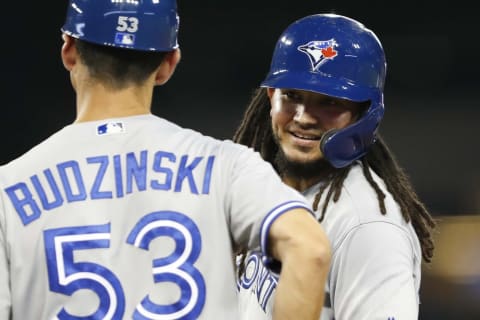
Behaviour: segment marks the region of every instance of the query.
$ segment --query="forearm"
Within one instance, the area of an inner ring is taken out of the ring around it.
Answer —
[[[295,319],[310,320],[319,320],[324,299],[325,291],[324,286],[328,272],[329,262],[329,255],[325,253],[315,256],[311,253],[303,253],[293,254],[282,262],[282,269],[275,296],[273,315],[273,320],[291,320]]]
[[[271,253],[273,257],[281,262],[281,269],[280,276],[275,294],[273,309],[273,320],[318,320],[320,315],[324,300],[325,283],[330,265],[331,253],[330,243],[322,227],[307,210],[299,209],[287,212],[280,217],[272,224],[270,232],[271,248]]]

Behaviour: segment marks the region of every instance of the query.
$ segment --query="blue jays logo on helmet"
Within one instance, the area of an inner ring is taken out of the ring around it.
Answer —
[[[326,62],[335,58],[338,53],[335,49],[336,46],[338,46],[334,39],[323,41],[311,41],[305,44],[298,47],[297,49],[307,55],[312,65],[312,71],[316,72],[319,67]]]
[[[299,19],[287,27],[281,35],[275,46],[269,72],[260,86],[274,88],[286,88],[310,91],[357,102],[371,102],[367,109],[357,122],[345,128],[325,133],[321,142],[321,150],[325,158],[335,167],[344,167],[365,155],[369,148],[376,140],[377,129],[384,115],[383,92],[386,74],[386,63],[385,56],[381,43],[375,34],[361,23],[351,18],[335,14],[316,14]]]

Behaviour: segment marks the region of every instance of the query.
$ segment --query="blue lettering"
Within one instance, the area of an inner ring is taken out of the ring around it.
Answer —
[[[248,289],[251,287],[255,280],[258,273],[260,264],[259,263],[259,257],[255,254],[253,254],[248,257],[247,263],[246,261],[243,274],[241,278],[241,285],[244,289]]]
[[[215,158],[215,156],[210,156],[207,161],[207,164],[204,179],[203,183],[202,194],[209,194],[210,188],[210,183],[212,170]]]
[[[176,182],[174,192],[180,192],[182,188],[183,179],[187,178],[189,183],[190,189],[193,194],[199,194],[192,174],[193,171],[202,159],[202,157],[196,157],[191,164],[187,165],[188,156],[184,154],[181,158],[180,164],[178,170]]]
[[[115,155],[114,158],[114,170],[115,174],[116,192],[116,196],[119,198],[123,197],[124,194],[123,191],[122,172],[120,155]]]
[[[43,210],[53,210],[67,203],[89,200],[121,198],[136,191],[144,191],[148,188],[155,190],[171,190],[177,193],[183,191],[198,195],[200,191],[203,196],[210,193],[215,155],[191,157],[184,155],[179,158],[172,152],[162,151],[156,151],[151,162],[147,149],[137,152],[130,152],[125,154],[92,156],[85,159],[86,164],[75,160],[71,160],[59,163],[53,168],[44,169],[42,174],[35,174],[30,177],[30,181],[16,183],[4,189],[21,220],[26,225],[39,218]],[[150,170],[158,175],[149,181]],[[91,164],[98,164],[97,169],[87,166]],[[88,167],[88,176],[82,171]]]
[[[158,190],[171,190],[171,185],[173,174],[172,170],[161,165],[162,159],[165,158],[171,162],[175,164],[176,158],[173,153],[160,151],[155,154],[153,166],[153,170],[157,172],[165,174],[165,183],[160,183],[154,180],[151,181],[151,188]]]
[[[32,194],[25,183],[21,182],[11,186],[5,189],[5,190],[21,219],[23,224],[26,225],[30,223],[40,217],[41,211],[39,207],[33,198]],[[23,195],[23,198],[19,198],[16,193],[16,191],[20,191]],[[30,213],[27,212],[26,208],[30,208]]]
[[[244,271],[241,277],[240,286],[247,290],[251,290],[256,296],[259,304],[265,312],[266,308],[277,285],[277,278],[271,273],[269,269],[265,267],[260,258],[261,254],[258,252],[254,252],[249,255],[245,265]]]
[[[46,169],[44,172],[46,178],[54,199],[50,202],[48,201],[46,193],[37,175],[35,175],[30,178],[35,189],[41,201],[43,209],[50,210],[60,206],[63,204],[63,199],[61,195],[57,184],[54,179],[50,169]]]
[[[257,298],[263,310],[265,310],[268,302],[271,296],[273,291],[276,287],[276,282],[270,273],[266,268],[263,268],[263,269],[259,278],[258,276],[257,291]]]
[[[87,197],[85,186],[83,180],[78,163],[79,162],[73,161],[66,161],[68,162],[61,163],[57,165],[58,172],[60,176],[65,192],[66,198],[68,202],[81,201],[85,200]],[[74,183],[78,192],[77,194],[74,194],[67,173],[67,169],[71,169],[74,179]]]
[[[108,156],[99,156],[87,158],[87,163],[91,164],[94,163],[99,163],[100,165],[96,176],[90,192],[90,199],[111,199],[113,196],[111,191],[100,191],[100,188],[108,166],[109,160]]]
[[[135,155],[133,152],[126,154],[126,174],[127,182],[126,193],[132,193],[133,186],[133,178],[137,185],[139,191],[146,191],[146,182],[147,160],[147,151],[145,150],[140,153],[140,165],[136,160]]]

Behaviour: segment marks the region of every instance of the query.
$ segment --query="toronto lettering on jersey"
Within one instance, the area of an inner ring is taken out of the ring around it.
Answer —
[[[158,151],[151,155],[146,149],[137,153],[131,152],[121,155],[101,155],[85,158],[85,161],[72,160],[59,163],[53,168],[46,168],[41,173],[32,175],[29,180],[16,183],[6,188],[5,191],[25,226],[41,216],[42,210],[52,210],[65,204],[77,201],[121,198],[135,191],[153,190],[179,192],[189,192],[196,195],[209,194],[211,177],[215,156],[194,156],[184,155],[178,156],[173,153],[164,151]],[[88,181],[82,173],[88,170],[94,170],[94,180]],[[114,190],[106,190],[104,182],[108,179],[113,179]]]
[[[266,308],[277,285],[278,280],[263,264],[259,253],[254,252],[249,256],[245,263],[245,271],[240,280],[240,286],[249,291],[256,296],[259,304],[265,313],[266,312]]]

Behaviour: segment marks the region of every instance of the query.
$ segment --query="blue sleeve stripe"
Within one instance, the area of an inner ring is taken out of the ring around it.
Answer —
[[[293,201],[284,203],[271,210],[264,219],[262,223],[261,229],[260,240],[261,248],[263,255],[267,256],[267,244],[269,231],[271,226],[276,219],[280,216],[287,211],[297,208],[303,208],[307,210],[313,214],[312,210],[308,205],[303,202],[299,201]]]

